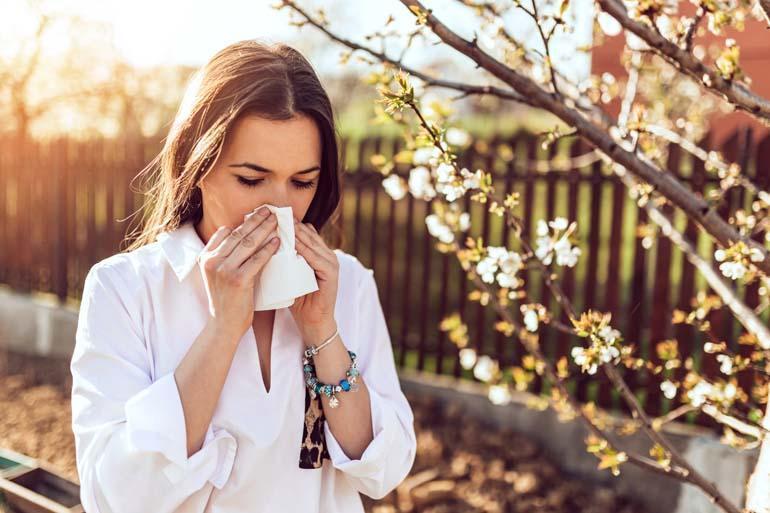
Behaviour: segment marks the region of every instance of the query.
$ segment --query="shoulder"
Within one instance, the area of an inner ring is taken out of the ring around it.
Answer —
[[[102,259],[93,264],[86,275],[84,286],[84,292],[97,285],[103,287],[112,289],[116,294],[135,293],[158,272],[162,263],[162,256],[158,242],[154,242],[131,251],[117,253]]]
[[[369,278],[373,278],[373,270],[362,264],[358,258],[340,249],[335,249],[334,252],[337,256],[339,264],[339,275],[341,279],[345,278],[353,282],[357,288],[364,284]]]
[[[367,267],[354,256],[339,249],[334,250],[339,262],[339,293],[340,301],[344,303],[346,309],[360,309],[367,310],[379,301],[379,292],[373,270]]]

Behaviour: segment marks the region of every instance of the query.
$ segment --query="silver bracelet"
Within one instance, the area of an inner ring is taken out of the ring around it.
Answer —
[[[338,327],[333,335],[332,335],[318,346],[312,345],[303,352],[306,358],[311,358],[327,345],[332,342],[332,340],[339,334]]]

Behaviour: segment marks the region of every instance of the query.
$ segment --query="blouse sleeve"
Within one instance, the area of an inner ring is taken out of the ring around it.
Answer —
[[[81,503],[88,513],[173,512],[183,503],[201,501],[201,512],[211,490],[207,483],[222,489],[231,471],[237,447],[235,438],[224,429],[215,429],[209,425],[202,447],[188,458],[187,453],[187,437],[184,413],[173,371],[154,380],[148,351],[142,333],[138,308],[128,298],[132,283],[122,279],[113,267],[97,264],[86,275],[76,331],[76,342],[70,366],[72,377],[72,428],[75,436],[77,468],[80,480]]]
[[[360,307],[357,336],[363,341],[357,357],[359,370],[369,391],[372,419],[373,438],[359,459],[352,460],[347,457],[330,429],[328,422],[324,424],[327,445],[332,465],[343,472],[356,490],[374,499],[382,498],[392,491],[410,473],[416,454],[416,440],[412,410],[401,388],[396,369],[390,337],[381,305],[372,270],[365,268],[359,289],[358,303]]]

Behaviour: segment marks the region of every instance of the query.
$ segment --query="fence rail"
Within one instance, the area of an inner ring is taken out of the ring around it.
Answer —
[[[562,286],[579,312],[591,308],[612,312],[614,326],[645,356],[657,363],[656,343],[676,337],[683,357],[692,356],[696,367],[713,374],[719,371],[712,357],[703,354],[703,335],[686,326],[671,324],[673,308],[689,309],[691,298],[708,287],[678,249],[662,236],[648,240],[638,235],[648,229],[645,211],[637,206],[618,179],[599,161],[571,169],[542,171],[534,162],[564,162],[565,157],[582,155],[588,150],[582,143],[569,141],[544,151],[532,135],[521,133],[511,138],[477,141],[459,157],[459,164],[470,169],[483,168],[493,173],[497,190],[520,193],[518,212],[525,222],[525,237],[534,234],[537,220],[562,216],[578,221],[581,255],[577,266],[559,271]],[[79,298],[85,274],[96,261],[122,250],[129,217],[142,206],[143,197],[131,179],[160,149],[160,140],[96,140],[83,142],[60,139],[43,142],[0,141],[0,282],[18,291],[52,293],[62,301]],[[454,256],[437,252],[423,222],[433,205],[410,197],[395,201],[380,187],[381,175],[370,165],[373,154],[393,155],[401,149],[401,141],[376,138],[343,142],[346,169],[339,227],[343,235],[342,249],[357,256],[366,265],[374,270],[399,365],[438,373],[470,376],[460,365],[456,349],[437,326],[442,317],[458,311],[469,326],[471,344],[478,352],[494,356],[505,366],[522,364],[521,349],[493,327],[497,318],[491,309],[467,298],[473,288]],[[770,174],[763,166],[770,161],[770,136],[754,146],[748,130],[738,130],[717,149],[707,138],[705,147],[722,151],[728,160],[739,162],[760,188],[770,186]],[[472,219],[471,237],[482,237],[486,243],[517,248],[515,237],[499,218],[466,197],[464,203]],[[719,179],[705,171],[702,163],[674,145],[668,158],[668,169],[704,196],[717,187]],[[677,405],[660,395],[661,376],[629,371],[626,378],[651,413],[660,414]],[[571,383],[579,398],[611,408],[618,407],[618,397],[603,376],[581,376]],[[741,329],[728,312],[717,311],[710,317],[714,333],[736,351],[745,354],[747,348],[736,343]],[[713,262],[713,244],[680,212],[667,211],[677,228],[693,241],[701,254]],[[530,301],[538,301],[566,320],[557,303],[547,295],[541,276],[532,271],[524,276]],[[550,357],[566,356],[579,339],[545,329],[541,343]],[[750,205],[753,198],[743,190],[732,190],[719,211],[725,218]],[[753,307],[759,303],[759,288],[738,286],[736,291]],[[745,371],[739,379],[749,385],[753,376]],[[537,382],[534,388],[544,390],[549,384]],[[408,168],[397,167],[396,172],[407,174]]]

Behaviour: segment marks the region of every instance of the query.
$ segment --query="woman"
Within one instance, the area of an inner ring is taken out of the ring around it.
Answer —
[[[363,512],[359,492],[378,499],[389,493],[409,473],[415,457],[413,414],[398,382],[392,349],[373,274],[353,256],[329,248],[319,234],[338,206],[340,195],[338,152],[331,103],[308,62],[290,47],[243,40],[220,51],[200,71],[187,92],[157,161],[159,172],[145,226],[128,251],[108,257],[91,267],[85,281],[72,362],[72,418],[83,507],[90,513],[256,512]],[[264,204],[293,209],[297,251],[314,270],[319,290],[297,298],[290,307],[254,312],[254,288],[262,268],[278,248],[275,216]],[[314,347],[307,362],[304,366],[305,350]]]

